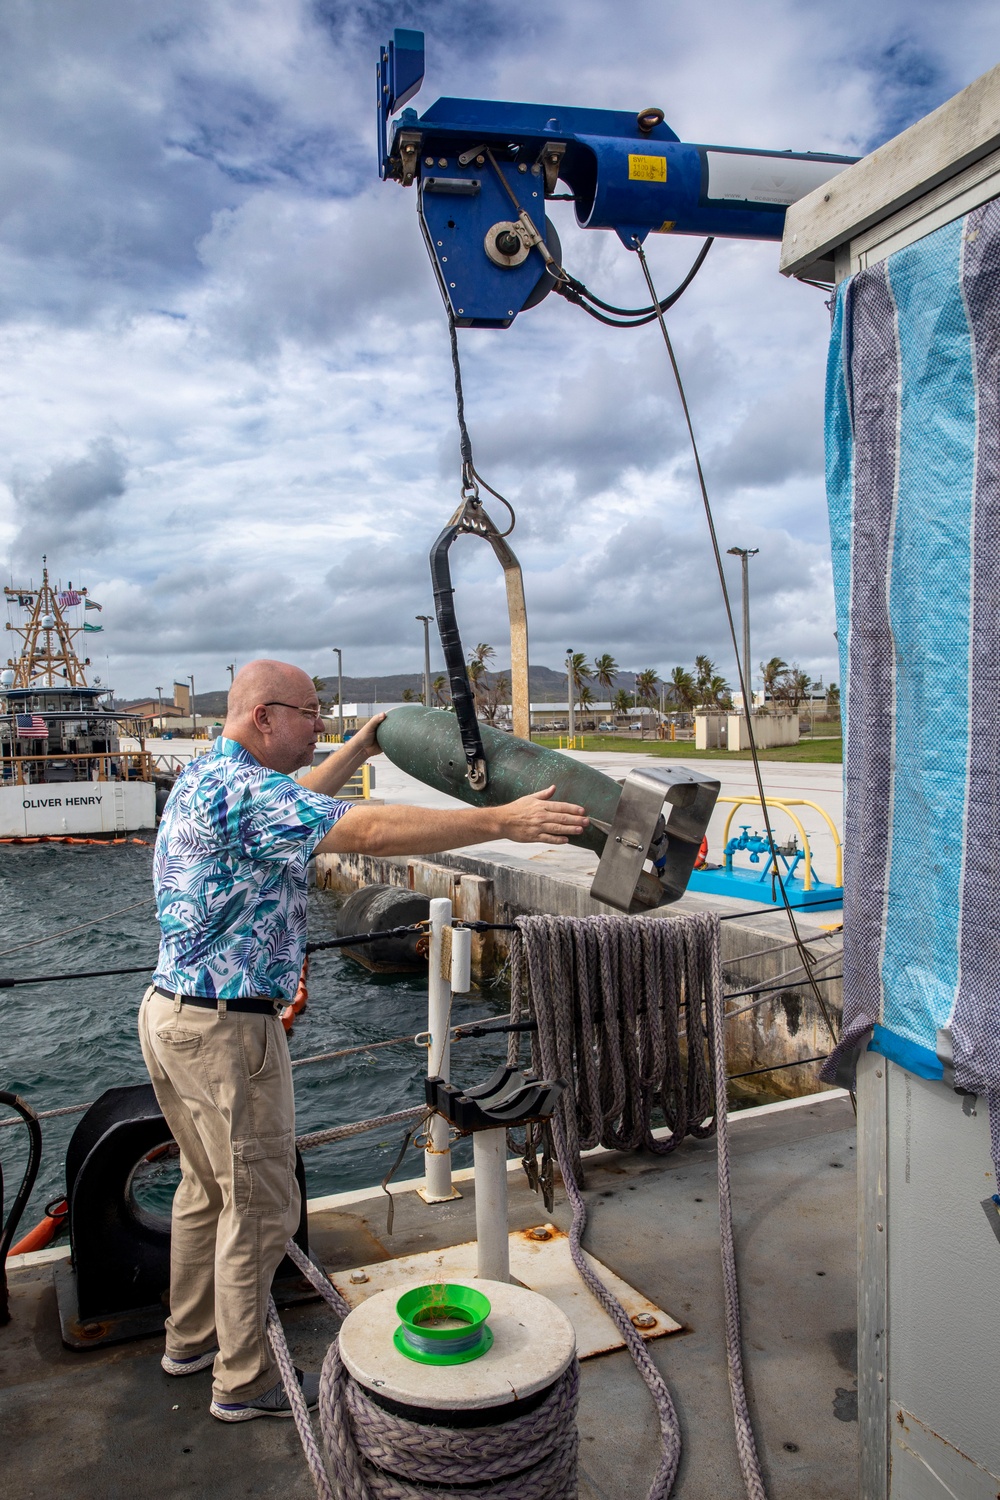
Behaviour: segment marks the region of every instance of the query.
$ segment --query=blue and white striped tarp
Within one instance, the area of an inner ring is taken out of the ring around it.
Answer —
[[[911,1071],[990,1098],[996,1156],[1000,1156],[1000,203],[992,201],[855,275],[838,289],[828,372],[827,403],[827,471],[845,720],[844,1054],[865,1043]]]

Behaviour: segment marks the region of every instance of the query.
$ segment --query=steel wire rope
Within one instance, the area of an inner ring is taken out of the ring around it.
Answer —
[[[411,1033],[397,1037],[363,1044],[291,1060],[290,1065],[292,1069],[403,1044],[421,1045]],[[450,1028],[453,1033],[452,1041],[475,1039],[478,1033],[469,1029],[479,1026],[491,1026],[496,1022],[505,1020],[505,1017],[489,1017],[480,1022],[458,1023]],[[82,1103],[36,1112],[36,1118],[40,1120],[61,1117],[86,1111],[96,1101],[89,1101]],[[10,1127],[19,1123],[19,1116],[11,1116],[0,1120],[0,1128]],[[385,1123],[381,1116],[376,1118],[378,1122]]]
[[[154,904],[154,898],[148,897],[111,912],[87,920],[72,927],[65,928],[4,950],[0,951],[0,959],[21,951],[73,934],[141,907]]]
[[[675,290],[662,300],[657,300],[653,292],[654,301],[651,306],[639,309],[619,308],[600,299],[550,255],[545,258],[545,272],[553,277],[555,284],[552,289],[587,312],[599,321],[613,327],[638,327],[655,320],[659,312],[665,312],[677,302],[697,275],[714,241],[714,235],[706,239],[687,274]],[[521,205],[500,167],[491,149],[487,147],[485,153],[502,186],[520,218],[526,218],[539,243],[544,243],[544,237]],[[576,201],[571,198],[564,198],[551,195],[547,201]],[[603,317],[596,307],[617,315],[613,318]],[[594,307],[586,306],[587,302],[593,303]]]
[[[726,617],[737,666],[737,674],[744,703],[751,757],[776,881],[793,938],[799,950],[812,992],[835,1047],[839,1040],[828,1006],[817,985],[810,977],[810,955],[802,939],[778,863],[777,848],[766,800],[753,726],[752,699],[745,676],[730,597],[710,499],[683,380],[663,314],[658,310],[657,318],[677,388],[694,461],[714,558],[720,583]],[[633,243],[653,302],[658,307],[657,295],[641,241],[633,236]],[[852,1106],[856,1109],[855,1094],[851,1091]]]

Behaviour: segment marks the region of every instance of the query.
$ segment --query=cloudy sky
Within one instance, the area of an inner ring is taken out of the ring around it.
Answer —
[[[199,691],[226,684],[225,664],[269,653],[327,674],[339,644],[347,672],[416,671],[423,663],[418,613],[431,611],[426,551],[458,499],[458,450],[444,314],[417,228],[415,193],[377,179],[372,78],[380,44],[397,24],[427,31],[427,75],[417,109],[444,94],[632,109],[658,103],[682,140],[863,154],[936,106],[1000,59],[1000,9],[978,0],[842,0],[548,0],[406,0],[348,5],[337,0],[10,0],[0,13],[4,76],[0,108],[0,524],[6,569],[19,584],[38,577],[44,552],[56,577],[88,586],[98,600],[116,690],[136,695],[194,671]],[[733,672],[701,508],[657,329],[606,330],[554,296],[506,330],[460,333],[470,423],[480,470],[517,505],[515,546],[525,570],[533,661],[558,667],[567,647],[666,672],[704,650]],[[755,659],[781,655],[829,678],[837,675],[821,445],[823,369],[828,322],[822,293],[779,277],[776,245],[717,242],[701,275],[671,317],[723,544],[761,548],[752,565]],[[612,234],[577,229],[571,204],[552,204],[567,266],[611,302],[643,299],[639,265]],[[463,637],[505,646],[504,598],[491,552],[469,539],[454,549]],[[664,292],[684,273],[697,241],[651,237],[650,266]]]

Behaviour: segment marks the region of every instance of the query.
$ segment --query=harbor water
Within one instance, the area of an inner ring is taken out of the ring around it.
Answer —
[[[0,856],[0,976],[42,976],[155,963],[158,933],[151,888],[152,836],[149,844],[6,846]],[[135,1022],[147,979],[141,974],[0,989],[0,1087],[18,1093],[38,1111],[94,1100],[108,1087],[147,1082]],[[308,1008],[297,1018],[289,1043],[292,1059],[425,1031],[427,1022],[426,981],[418,976],[375,976],[334,950],[310,958]],[[294,1070],[298,1133],[396,1111],[422,1102],[427,1053],[412,1042]],[[304,1158],[310,1197],[377,1184],[395,1160],[403,1137],[401,1126],[309,1151]],[[65,1195],[65,1149],[81,1115],[43,1121],[43,1157],[38,1179],[18,1234],[35,1225],[47,1203]],[[453,1049],[453,1074],[458,1082],[478,1082],[504,1058],[506,1038],[497,1035],[461,1043]],[[478,1019],[506,1011],[509,996],[502,985],[493,981],[454,1002],[453,1022]],[[26,1130],[14,1126],[0,1130],[0,1156],[8,1205],[16,1191],[26,1154]],[[336,936],[337,897],[314,888],[310,893],[310,938]],[[422,1176],[423,1153],[411,1148],[397,1174],[400,1179]],[[36,941],[131,905],[132,910],[48,942]],[[471,1165],[471,1146],[465,1140],[454,1151],[455,1166]]]

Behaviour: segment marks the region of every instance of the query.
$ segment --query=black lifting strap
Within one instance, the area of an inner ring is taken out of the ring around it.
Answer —
[[[467,777],[473,789],[481,792],[487,786],[488,774],[473,690],[471,686],[457,622],[448,552],[456,537],[462,534],[476,535],[489,542],[504,572],[511,640],[511,684],[514,733],[523,739],[530,739],[527,624],[522,575],[519,562],[505,538],[487,514],[477,494],[467,496],[438,537],[429,556],[437,622],[467,766]]]
[[[476,710],[475,700],[468,674],[454,604],[454,589],[450,573],[449,551],[454,540],[464,531],[474,531],[477,527],[466,522],[470,509],[485,515],[478,501],[466,500],[437,538],[430,553],[430,565],[436,618],[464,753],[467,761],[467,773],[470,784],[476,790],[483,790],[487,783],[486,761]]]

